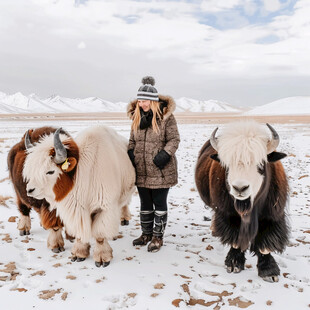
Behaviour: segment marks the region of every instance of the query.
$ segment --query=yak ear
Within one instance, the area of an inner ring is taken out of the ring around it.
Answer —
[[[280,152],[273,152],[267,155],[268,162],[275,162],[284,158],[288,155],[287,154]]]
[[[70,157],[62,164],[61,168],[63,171],[67,173],[71,171],[76,167],[77,161],[75,157]]]
[[[220,161],[219,157],[217,153],[210,155],[210,158],[218,162],[220,162]]]

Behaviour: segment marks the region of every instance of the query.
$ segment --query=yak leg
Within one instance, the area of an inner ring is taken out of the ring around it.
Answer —
[[[105,238],[97,238],[95,247],[93,257],[95,261],[95,265],[99,268],[102,264],[104,268],[105,267],[109,265],[111,260],[113,257],[112,253],[112,249],[108,242],[109,241]]]
[[[231,247],[226,257],[225,261],[225,265],[227,269],[227,272],[232,273],[230,272],[238,273],[244,270],[245,258],[245,252],[240,249],[238,242],[241,221],[239,217],[234,216],[228,217],[221,213],[215,213],[212,218],[212,224],[211,222],[212,230],[212,235],[220,238],[221,242],[226,245],[230,245]]]
[[[72,252],[72,257],[71,261],[75,261],[79,262],[83,261],[89,256],[90,248],[90,244],[88,243],[82,243],[80,239],[77,238],[72,249],[71,254]]]
[[[278,265],[273,257],[270,253],[273,252],[283,252],[288,241],[289,229],[284,216],[275,221],[273,220],[261,220],[259,223],[259,227],[257,235],[251,249],[257,255],[258,259],[257,265],[258,271],[258,275],[266,281],[271,282],[278,282],[279,280],[280,270]]]
[[[40,218],[41,224],[43,228],[49,231],[49,235],[47,241],[47,247],[53,251],[54,253],[58,253],[64,251],[64,240],[62,234],[63,223],[62,222],[60,218],[56,215],[56,211],[55,209],[51,211],[49,209],[49,205],[43,204],[42,204],[39,211]]]
[[[58,253],[64,251],[64,240],[62,234],[62,228],[56,229],[58,228],[53,228],[49,229],[49,235],[47,241],[47,247],[53,251],[54,253]]]
[[[121,212],[121,224],[122,226],[129,225],[129,220],[131,219],[131,215],[129,209],[127,205],[126,205],[122,207]]]
[[[239,248],[237,248],[231,247],[226,257],[225,262],[225,263],[227,270],[228,273],[235,272],[233,273],[238,273],[244,270],[245,260],[245,253]]]
[[[19,222],[17,227],[21,236],[30,234],[31,224],[31,220],[29,215],[31,210],[31,209],[21,202],[21,201],[19,197],[17,197],[17,203],[20,214]]]

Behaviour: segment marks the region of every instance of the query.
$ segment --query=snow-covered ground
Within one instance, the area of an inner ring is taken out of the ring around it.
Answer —
[[[92,257],[80,263],[70,261],[70,250],[73,244],[66,241],[64,253],[56,254],[46,248],[47,232],[40,227],[37,212],[31,212],[32,226],[30,235],[21,237],[17,229],[18,213],[12,187],[8,179],[6,159],[9,148],[18,141],[26,129],[33,127],[33,122],[21,121],[0,122],[0,285],[1,310],[32,309],[121,309],[203,309],[208,306],[211,310],[243,308],[262,310],[262,309],[309,309],[310,305],[310,160],[310,124],[274,125],[281,137],[280,150],[290,155],[282,161],[288,174],[291,188],[289,212],[292,231],[289,246],[282,255],[273,255],[281,268],[280,282],[271,284],[257,277],[256,258],[247,253],[246,269],[239,274],[228,274],[224,267],[224,261],[228,248],[221,245],[218,239],[211,236],[210,221],[203,219],[211,217],[211,212],[202,202],[194,185],[194,168],[198,152],[213,130],[215,125],[180,124],[179,128],[181,136],[181,143],[177,154],[179,165],[179,184],[172,189],[169,195],[169,221],[164,240],[164,247],[157,253],[148,253],[145,247],[132,247],[132,240],[140,235],[139,218],[139,203],[138,194],[134,195],[130,207],[133,217],[129,226],[120,227],[119,238],[111,242],[114,258],[107,268],[96,268]],[[74,135],[79,130],[100,122],[63,121],[48,124],[61,126]],[[129,133],[129,122],[111,122],[104,123],[111,126],[128,139]],[[46,122],[36,121],[35,127],[46,125]]]

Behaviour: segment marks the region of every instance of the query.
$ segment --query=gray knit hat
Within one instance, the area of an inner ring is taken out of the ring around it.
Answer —
[[[157,89],[154,87],[155,83],[155,79],[153,77],[149,76],[146,76],[142,78],[142,84],[143,84],[138,90],[137,99],[140,100],[144,100],[159,101]]]

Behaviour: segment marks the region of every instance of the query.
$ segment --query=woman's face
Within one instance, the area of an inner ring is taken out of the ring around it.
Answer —
[[[144,112],[148,112],[150,110],[150,106],[151,102],[150,100],[138,100],[139,107],[141,107],[142,108]]]

